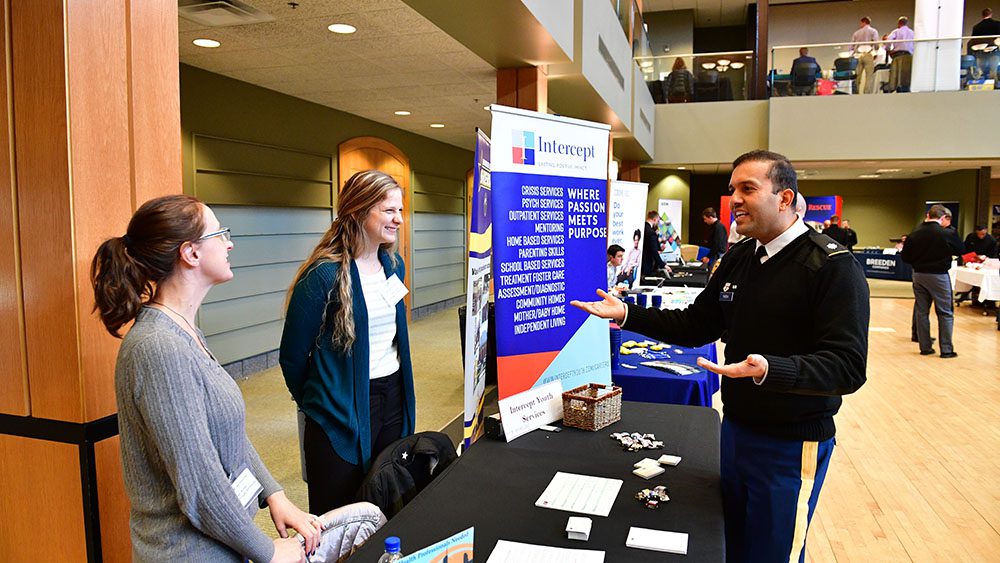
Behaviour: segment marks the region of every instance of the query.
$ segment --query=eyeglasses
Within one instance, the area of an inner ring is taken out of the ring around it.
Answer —
[[[216,237],[221,237],[223,241],[228,243],[231,239],[231,228],[223,228],[223,229],[213,232],[204,235],[195,240],[197,241],[201,241]]]

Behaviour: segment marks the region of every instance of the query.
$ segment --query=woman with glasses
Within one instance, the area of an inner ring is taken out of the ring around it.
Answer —
[[[304,536],[308,552],[318,545],[321,523],[292,504],[267,470],[245,434],[245,406],[238,386],[208,350],[203,334],[194,326],[197,311],[209,289],[234,277],[227,258],[233,247],[229,230],[221,227],[212,210],[191,196],[175,195],[150,200],[135,212],[124,236],[109,239],[101,244],[90,266],[95,295],[95,308],[109,332],[119,338],[122,327],[133,322],[122,342],[116,365],[115,381],[124,481],[131,504],[130,525],[134,561],[215,561],[304,562],[304,551],[297,539],[286,538],[291,527]],[[272,540],[253,523],[253,515],[267,505],[281,539]]]
[[[349,178],[339,196],[337,217],[307,260],[302,264],[291,287],[280,351],[280,362],[287,386],[306,419],[303,439],[310,510],[319,514],[353,501],[373,458],[395,440],[414,433],[415,406],[406,317],[403,262],[395,250],[402,221],[402,189],[390,176],[378,171],[364,171]]]

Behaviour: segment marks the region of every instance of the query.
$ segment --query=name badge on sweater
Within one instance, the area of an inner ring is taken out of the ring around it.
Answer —
[[[720,302],[732,302],[734,298],[733,292],[727,291],[723,291],[725,292],[720,292],[719,299]]]
[[[250,468],[246,468],[232,481],[231,485],[237,497],[244,508],[249,508],[260,493],[263,492],[263,487],[249,469]]]
[[[394,274],[387,279],[385,288],[384,297],[388,305],[394,306],[409,292],[405,285],[400,280],[398,276]]]

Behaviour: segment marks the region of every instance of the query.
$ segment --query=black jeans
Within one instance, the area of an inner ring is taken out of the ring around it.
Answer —
[[[363,466],[349,463],[336,454],[326,434],[319,424],[307,416],[305,425],[303,443],[308,481],[309,509],[311,513],[319,515],[338,507],[354,502],[358,491],[365,477]],[[370,381],[370,415],[371,459],[375,458],[390,444],[402,437],[403,421],[403,393],[401,371],[388,376]]]

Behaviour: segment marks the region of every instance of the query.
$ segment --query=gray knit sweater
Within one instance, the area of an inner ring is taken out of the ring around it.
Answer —
[[[123,340],[117,360],[115,381],[121,439],[120,444],[125,486],[131,503],[130,523],[134,562],[174,561],[241,561],[244,556],[260,563],[267,563],[273,556],[273,543],[251,519],[267,497],[281,490],[250,443],[245,430],[245,404],[236,383],[218,363],[206,356],[195,341],[166,314],[153,308],[144,308]],[[255,504],[244,510],[229,482],[248,467],[264,488]]]

